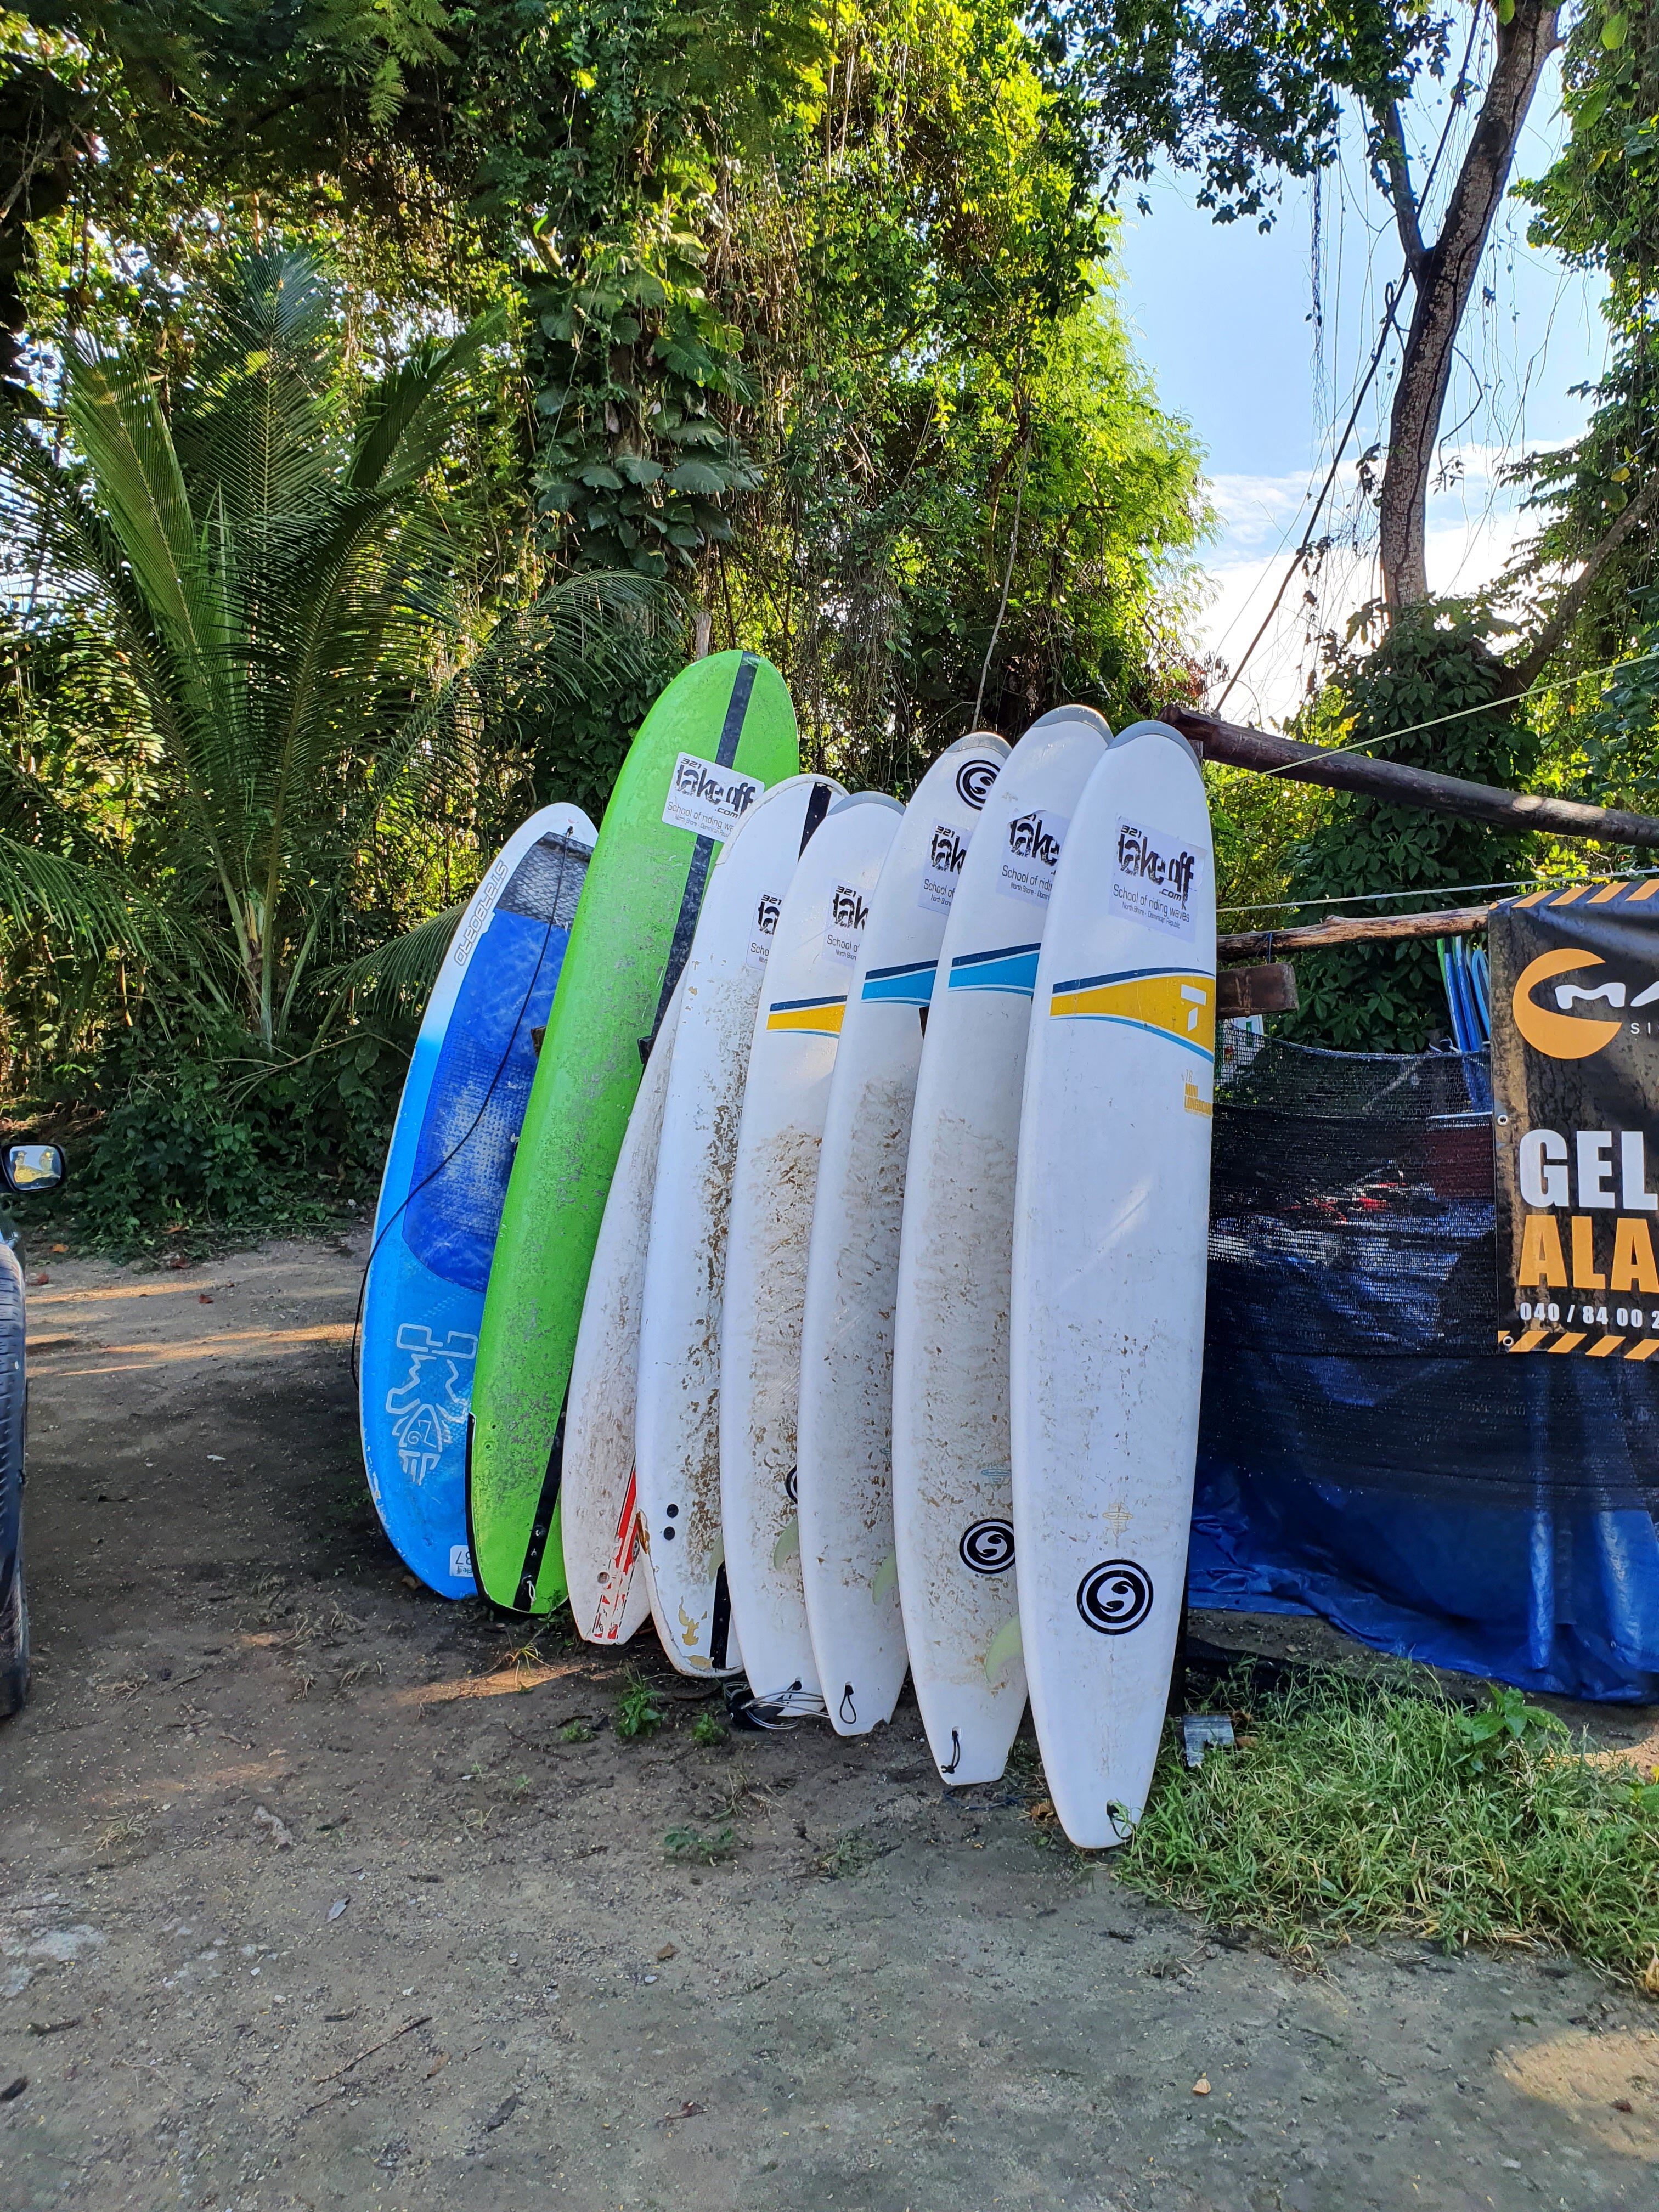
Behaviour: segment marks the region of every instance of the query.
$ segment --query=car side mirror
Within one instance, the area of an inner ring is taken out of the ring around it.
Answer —
[[[64,1181],[65,1164],[62,1148],[51,1144],[15,1144],[5,1147],[0,1159],[6,1182],[14,1192],[22,1194],[56,1188]]]

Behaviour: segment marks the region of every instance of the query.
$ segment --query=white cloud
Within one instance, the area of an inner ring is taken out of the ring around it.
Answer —
[[[1375,554],[1375,514],[1362,497],[1356,471],[1346,465],[1333,496],[1328,524],[1334,542],[1311,572],[1293,577],[1226,700],[1228,717],[1276,726],[1295,713],[1320,673],[1319,639],[1334,633],[1340,643],[1352,615],[1381,594]],[[1211,686],[1210,702],[1215,704],[1285,582],[1317,477],[1221,476],[1211,481],[1212,496],[1223,526],[1218,543],[1204,566],[1212,590],[1197,625],[1201,649],[1227,670]],[[1427,554],[1431,586],[1437,592],[1470,594],[1501,575],[1513,551],[1537,529],[1537,519],[1519,510],[1517,491],[1499,480],[1510,455],[1495,447],[1467,447],[1452,454],[1429,500]]]

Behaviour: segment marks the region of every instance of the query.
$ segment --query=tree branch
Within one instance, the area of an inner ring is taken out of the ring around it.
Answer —
[[[1521,660],[1512,665],[1498,696],[1514,697],[1531,686],[1564,640],[1607,562],[1631,534],[1659,507],[1659,473],[1656,470],[1587,556],[1578,574],[1562,593]]]
[[[1510,19],[1498,26],[1494,68],[1437,239],[1424,254],[1415,277],[1416,299],[1390,414],[1388,457],[1380,500],[1379,556],[1387,603],[1391,613],[1426,599],[1426,497],[1456,340],[1496,214],[1504,195],[1516,144],[1547,57],[1559,44],[1559,0],[1516,0]]]
[[[1397,100],[1390,101],[1386,111],[1374,118],[1380,138],[1376,155],[1386,176],[1385,194],[1393,206],[1407,270],[1415,282],[1427,257],[1421,233],[1418,198],[1412,185],[1405,144],[1403,124]]]

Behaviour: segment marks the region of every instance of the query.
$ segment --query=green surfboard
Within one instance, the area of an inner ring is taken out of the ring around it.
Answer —
[[[633,743],[605,815],[564,957],[507,1188],[481,1323],[468,1434],[467,1505],[472,1570],[483,1595],[519,1612],[544,1613],[566,1595],[558,1510],[563,1408],[586,1287],[605,1200],[649,1047],[688,957],[709,869],[718,848],[763,788],[799,771],[795,714],[781,678],[765,659],[734,650],[690,665],[653,705]]]

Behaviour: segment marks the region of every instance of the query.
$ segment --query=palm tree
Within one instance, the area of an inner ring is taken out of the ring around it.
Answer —
[[[25,424],[4,432],[0,462],[48,547],[57,580],[101,601],[137,681],[165,763],[161,819],[148,825],[161,890],[143,891],[111,854],[68,859],[0,836],[0,900],[14,915],[145,946],[195,933],[191,982],[242,1007],[248,1030],[269,1051],[321,972],[319,953],[341,944],[354,866],[371,830],[398,814],[417,821],[424,793],[475,759],[484,670],[533,658],[538,684],[556,698],[580,696],[588,650],[602,640],[609,665],[646,667],[654,595],[639,579],[590,574],[555,586],[500,629],[480,657],[441,685],[422,677],[453,626],[453,588],[459,551],[428,489],[447,443],[458,385],[501,329],[497,315],[481,317],[447,341],[424,341],[350,404],[331,352],[335,303],[320,268],[306,253],[279,248],[238,256],[231,263],[187,381],[170,396],[140,350],[79,350],[68,361],[63,417],[73,458],[64,459]],[[405,979],[444,936],[428,926],[400,965]]]

